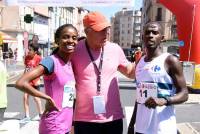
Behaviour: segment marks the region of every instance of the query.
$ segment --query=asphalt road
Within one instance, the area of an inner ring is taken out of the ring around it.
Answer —
[[[177,115],[177,123],[191,123],[194,127],[195,129],[199,131],[200,121],[200,104],[183,104],[175,106]],[[23,113],[23,102],[22,100],[23,94],[22,92],[17,90],[13,87],[8,87],[8,107],[6,111],[6,112],[11,113],[19,113],[15,115],[17,116],[11,117],[15,119],[19,119],[23,118],[24,114]],[[127,113],[126,109],[129,108],[133,108],[133,106],[136,94],[135,96],[135,92],[136,93],[134,88],[129,89],[128,87],[131,85],[127,85],[127,87],[123,88],[120,89],[120,93],[121,101],[122,105],[125,110],[124,109],[125,116],[130,118],[131,114],[132,113],[128,111]],[[36,106],[31,96],[30,101],[30,109],[31,117],[35,117],[37,115]],[[124,134],[125,134],[127,130],[127,126],[128,122],[126,118],[124,120]],[[131,81],[130,84],[132,84]]]

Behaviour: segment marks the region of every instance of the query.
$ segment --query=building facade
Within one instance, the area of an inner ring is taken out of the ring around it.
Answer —
[[[133,46],[131,47],[137,46],[141,46],[141,22],[142,24],[141,18],[142,20],[141,15],[141,11],[140,10],[136,10],[135,12],[134,10],[134,25],[133,29],[134,27],[133,32]]]
[[[42,56],[46,56],[50,54],[49,49],[54,41],[54,34],[57,28],[62,25],[67,23],[72,24],[77,27],[80,36],[84,36],[84,30],[82,20],[85,14],[89,12],[89,11],[82,8],[74,7],[42,7],[36,6],[38,7],[24,6],[6,6],[1,0],[0,3],[0,53],[0,60],[8,58],[5,55],[10,47],[13,51],[18,48],[18,52],[17,61],[23,61],[24,56],[28,47],[28,41],[33,39],[35,34],[38,38],[37,42],[42,50]],[[28,13],[34,20],[28,23],[26,23],[24,18]]]
[[[164,33],[163,33],[165,36],[165,40],[172,40],[177,39],[176,26],[176,19],[174,15],[167,9],[162,5],[158,3],[157,4],[155,0],[143,0],[142,17],[143,26],[147,23],[151,21],[156,21],[160,23],[163,29]]]
[[[24,40],[25,37],[23,36],[26,36],[26,40],[28,40],[28,35],[24,33],[34,34],[33,33],[33,24],[28,24],[24,22],[24,17],[26,14],[30,14],[32,16],[34,15],[33,8],[29,7],[8,6],[5,6],[4,3],[0,3],[1,7],[0,18],[0,29],[3,42],[1,45],[1,50],[2,52],[1,59],[4,59],[9,58],[6,55],[8,51],[9,47],[10,48],[14,51],[16,48],[17,50],[17,60],[22,61],[24,56],[25,48],[24,42],[28,42]]]
[[[134,29],[133,31],[134,23],[134,11],[126,8],[123,8],[122,10],[116,13],[114,17],[111,18],[111,25],[112,23],[111,32],[111,41],[112,41],[118,44],[123,48],[131,48],[131,44],[132,46],[134,42],[133,39],[133,35]]]

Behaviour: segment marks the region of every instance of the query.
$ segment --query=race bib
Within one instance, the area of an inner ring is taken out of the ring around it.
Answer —
[[[72,108],[70,107],[73,107],[74,100],[75,94],[75,90],[73,85],[66,84],[64,87],[63,98],[62,104],[62,108],[68,107]]]
[[[93,100],[94,112],[95,114],[99,114],[106,113],[105,104],[104,96],[93,96]]]
[[[146,100],[150,97],[157,97],[158,95],[158,87],[156,83],[138,83],[137,86],[137,95],[136,93],[137,97],[137,102],[143,104],[144,104]]]

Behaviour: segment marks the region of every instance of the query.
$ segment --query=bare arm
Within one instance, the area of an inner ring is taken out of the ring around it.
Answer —
[[[30,86],[30,81],[31,81],[43,75],[44,73],[44,67],[40,65],[30,71],[25,73],[17,80],[16,84],[16,88],[33,96],[39,97],[45,99],[45,100],[49,100],[50,98],[49,96],[37,90],[31,85]]]
[[[188,90],[186,84],[185,77],[184,79],[183,70],[180,61],[175,57],[171,55],[166,59],[165,63],[165,67],[168,73],[171,77],[175,86],[176,90],[176,95],[173,96],[168,98],[169,100],[168,104],[179,104],[184,102],[187,101],[188,97]],[[154,98],[150,97],[145,103],[145,107],[146,106],[149,108],[155,108],[157,106],[162,106],[167,104],[167,100],[166,100],[163,98]]]
[[[171,76],[173,81],[176,88],[177,94],[175,96],[171,97],[170,98],[170,103],[173,104],[179,104],[184,102],[187,101],[188,97],[188,90],[187,88],[185,79],[183,74],[183,70],[182,66],[180,62],[177,58],[173,56],[169,56],[166,61],[166,68],[168,68],[168,72],[170,76]]]
[[[129,63],[127,66],[123,67],[122,66],[118,67],[118,71],[122,73],[124,75],[129,78],[133,78],[131,79],[135,78],[135,63]]]

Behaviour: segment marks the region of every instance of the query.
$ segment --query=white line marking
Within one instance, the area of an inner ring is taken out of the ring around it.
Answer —
[[[5,112],[4,114],[4,118],[12,118],[20,114],[20,112]]]

